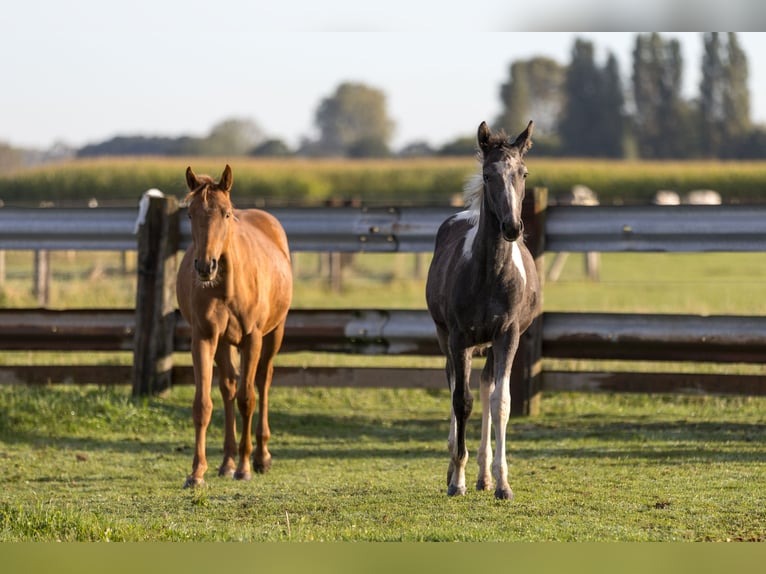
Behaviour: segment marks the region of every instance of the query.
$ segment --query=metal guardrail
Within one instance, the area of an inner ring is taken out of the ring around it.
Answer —
[[[548,206],[546,213],[545,251],[553,252],[684,252],[729,251],[766,252],[766,205],[666,206]],[[434,237],[442,221],[458,209],[453,207],[360,208],[347,207],[320,207],[316,208],[269,208],[285,227],[291,247],[294,251],[375,252],[428,252],[432,250]],[[122,208],[66,209],[26,209],[0,208],[0,249],[64,250],[69,249],[130,251],[136,249],[137,239],[134,233],[137,209]],[[180,248],[184,249],[190,241],[190,224],[182,212],[179,217]]]
[[[669,206],[648,205],[644,206],[556,206],[548,208],[546,222],[546,251],[559,252],[735,252],[766,252],[766,205],[691,205]]]
[[[291,249],[295,251],[374,252],[426,252],[432,250],[435,235],[441,222],[458,209],[448,207],[372,208],[320,207],[316,208],[278,208],[268,210],[280,220],[287,233]],[[125,208],[62,209],[46,208],[28,209],[6,208],[0,210],[0,249],[13,250],[70,250],[130,251],[136,249],[137,238],[134,232],[138,210]],[[179,215],[179,249],[185,249],[191,241],[190,223],[183,210]]]

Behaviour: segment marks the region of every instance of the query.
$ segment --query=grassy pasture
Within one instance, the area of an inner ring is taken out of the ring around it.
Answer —
[[[448,498],[445,494],[447,415],[447,392],[276,388],[272,395],[272,447],[275,463],[271,472],[244,483],[209,475],[206,487],[192,491],[180,488],[192,462],[193,438],[189,414],[192,388],[176,388],[168,398],[133,402],[126,389],[88,388],[0,389],[0,487],[0,541],[83,541],[615,541],[766,540],[766,494],[766,400],[745,398],[613,396],[559,394],[545,397],[542,416],[528,420],[514,419],[509,428],[512,485],[517,497],[511,504],[493,500],[492,493],[470,491],[465,498]],[[216,408],[209,438],[210,463],[216,464],[221,452],[221,408]],[[471,418],[469,480],[476,478],[475,457],[480,421]]]
[[[625,541],[766,540],[766,399],[745,397],[545,394],[540,417],[512,420],[509,429],[510,481],[517,498],[511,504],[495,501],[490,493],[469,492],[465,499],[445,497],[449,400],[446,391],[405,390],[297,389],[279,387],[278,372],[271,398],[273,470],[245,484],[217,478],[214,469],[221,456],[221,410],[218,396],[208,439],[208,486],[193,492],[180,488],[191,465],[193,438],[190,409],[193,389],[177,387],[166,397],[134,401],[125,387],[0,387],[0,541],[237,541]],[[551,311],[606,311],[760,315],[766,313],[766,254],[603,254],[598,284],[585,279],[581,255],[570,255],[559,281],[545,285],[545,309]],[[247,160],[233,162],[240,204],[259,200],[322,201],[332,197],[385,201],[443,201],[460,191],[460,180],[475,168],[469,159],[398,162],[277,161]],[[589,184],[605,201],[619,193],[625,200],[645,201],[657,189],[714,188],[732,199],[759,200],[766,167],[759,164],[623,164],[534,159],[530,157],[530,185],[546,185],[556,194],[575,183]],[[133,201],[149,186],[182,196],[185,159],[173,160],[79,162],[0,178],[0,197],[8,203],[55,199]],[[298,254],[295,307],[424,308],[424,278],[413,277],[413,255],[359,255],[346,271],[341,294],[331,292],[314,254]],[[135,259],[123,262],[116,253],[52,253],[51,307],[134,307]],[[8,252],[0,306],[33,307],[30,253]],[[278,357],[281,365],[353,365],[388,364],[441,367],[442,359],[355,357],[303,353]],[[0,352],[0,364],[130,363],[130,354],[52,354]],[[620,364],[609,368],[731,370],[762,372],[762,365],[672,365]],[[480,407],[478,397],[469,427],[469,482],[475,479]],[[198,172],[219,173],[224,160],[191,160]]]
[[[517,499],[509,504],[495,501],[490,493],[469,492],[465,498],[448,499],[445,486],[449,399],[446,391],[404,390],[296,389],[279,387],[276,382],[271,395],[273,470],[245,484],[217,478],[211,469],[206,487],[192,492],[181,488],[192,459],[191,388],[175,388],[167,397],[133,401],[127,388],[61,386],[0,388],[0,541],[102,540],[169,541],[239,540],[256,541],[591,541],[766,540],[766,399],[741,397],[545,394],[540,417],[512,420],[509,430],[510,479]],[[581,256],[570,255],[559,282],[546,284],[545,307],[554,310],[760,314],[766,312],[762,296],[765,268],[762,254],[669,255],[603,254],[599,284],[585,280]],[[361,255],[347,271],[340,297],[328,290],[326,278],[318,275],[316,256],[300,254],[295,306],[423,307],[423,280],[411,278],[412,256]],[[118,256],[101,253],[68,255],[53,254],[53,306],[62,308],[94,305],[133,306],[133,261],[127,260],[127,275]],[[9,252],[2,295],[5,306],[29,306],[31,255]],[[379,358],[304,355],[280,357],[280,364],[366,364]],[[207,447],[212,470],[220,460],[222,439],[220,402],[218,396]],[[474,414],[469,425],[469,482],[475,478],[480,417]],[[1,353],[2,363],[50,361],[51,355]],[[109,355],[103,361],[129,362],[131,357]],[[419,358],[431,367],[441,365],[441,359]],[[78,359],[92,363],[92,353]]]

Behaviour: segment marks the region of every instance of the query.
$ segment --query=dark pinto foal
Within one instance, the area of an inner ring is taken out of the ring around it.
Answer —
[[[493,475],[496,482],[495,497],[499,499],[513,499],[513,493],[508,483],[505,438],[510,409],[510,372],[520,337],[535,317],[541,304],[540,286],[534,261],[524,242],[521,214],[527,173],[524,158],[531,145],[533,122],[511,143],[502,132],[493,134],[483,121],[478,130],[479,159],[482,172],[466,183],[465,196],[468,209],[448,218],[438,231],[426,288],[427,306],[436,326],[440,348],[446,356],[446,371],[452,402],[449,444],[448,495],[464,495],[466,491],[465,469],[468,457],[465,439],[466,423],[472,410],[473,398],[469,385],[472,356],[477,351],[487,347],[487,361],[481,375],[482,430],[478,458],[479,471],[477,490],[491,490]],[[494,431],[496,446],[493,458],[490,441],[492,427]]]

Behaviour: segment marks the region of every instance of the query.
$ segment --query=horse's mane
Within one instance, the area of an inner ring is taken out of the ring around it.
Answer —
[[[465,182],[463,188],[463,198],[466,209],[471,213],[471,217],[478,219],[482,201],[484,188],[483,179],[482,168],[484,160],[484,152],[479,148],[476,153],[476,159],[479,166],[478,172],[468,177]],[[488,144],[488,149],[501,149],[510,151],[512,146],[505,131],[501,129],[490,137]]]

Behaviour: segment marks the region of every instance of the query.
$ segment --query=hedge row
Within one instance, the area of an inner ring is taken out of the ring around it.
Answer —
[[[358,201],[369,204],[442,204],[454,201],[461,191],[464,180],[478,168],[473,158],[454,158],[375,160],[311,160],[293,159],[275,160],[236,158],[230,161],[234,171],[234,201],[242,206],[264,204],[322,204],[328,202]],[[640,162],[540,159],[530,156],[527,161],[530,175],[526,186],[546,186],[554,199],[568,193],[574,185],[586,185],[597,193],[602,203],[625,202],[649,202],[657,190],[674,190],[681,194],[697,189],[712,189],[720,192],[726,202],[761,202],[766,200],[766,162]],[[209,173],[217,178],[226,162],[222,159],[119,158],[111,159],[73,161],[20,171],[0,178],[0,199],[7,205],[34,205],[43,202],[84,202],[94,198],[103,203],[132,205],[146,189],[156,188],[180,198],[186,194],[184,171],[190,163],[197,173]]]

